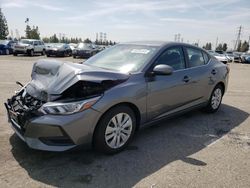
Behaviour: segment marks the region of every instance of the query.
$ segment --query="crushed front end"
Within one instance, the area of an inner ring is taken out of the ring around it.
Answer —
[[[109,72],[102,72],[99,70],[94,70],[89,67],[82,65],[76,65],[69,63],[65,63],[57,61],[48,61],[42,60],[34,64],[32,72],[32,80],[16,92],[14,96],[7,100],[5,104],[7,111],[8,119],[17,135],[32,148],[41,150],[54,151],[63,151],[68,150],[78,145],[91,145],[93,133],[98,121],[102,114],[92,106],[101,99],[105,91],[129,78],[125,75]]]

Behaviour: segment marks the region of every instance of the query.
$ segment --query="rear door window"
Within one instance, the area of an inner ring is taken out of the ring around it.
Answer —
[[[188,48],[188,47],[186,48],[187,52],[189,64],[189,67],[196,67],[201,66],[206,64],[206,63],[201,50],[193,48]]]

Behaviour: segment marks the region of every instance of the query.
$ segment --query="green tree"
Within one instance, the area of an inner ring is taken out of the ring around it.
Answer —
[[[247,52],[249,49],[249,45],[247,41],[244,41],[241,46],[240,48],[240,52]]]
[[[38,26],[33,26],[32,30],[31,27],[28,25],[26,25],[26,31],[25,29],[26,37],[26,38],[31,39],[40,39],[40,35]]]
[[[88,38],[87,37],[84,41],[84,43],[92,43],[92,41]]]
[[[227,44],[225,42],[222,47],[222,50],[225,51],[227,50]]]
[[[222,44],[219,44],[216,48],[216,50],[223,50],[223,48]]]
[[[56,35],[55,33],[54,35],[50,37],[50,42],[53,43],[58,43],[59,41],[59,40]]]
[[[7,21],[5,17],[2,12],[1,7],[0,10],[0,39],[6,39],[6,38],[8,35],[9,34],[8,29]]]

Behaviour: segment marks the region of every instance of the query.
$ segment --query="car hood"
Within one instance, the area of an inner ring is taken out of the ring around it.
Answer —
[[[76,64],[69,62],[65,62],[54,60],[38,60],[33,66],[31,77],[32,79],[25,87],[27,92],[32,96],[43,101],[52,101],[54,100],[52,96],[59,96],[66,90],[77,83],[83,81],[86,83],[93,83],[100,84],[100,88],[104,82],[110,81],[116,83],[116,84],[126,80],[129,78],[129,75],[116,72],[87,65],[81,64]]]

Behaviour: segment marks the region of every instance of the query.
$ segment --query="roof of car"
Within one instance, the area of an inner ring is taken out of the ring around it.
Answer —
[[[32,39],[20,39],[22,40],[35,41],[40,41],[42,40]]]

